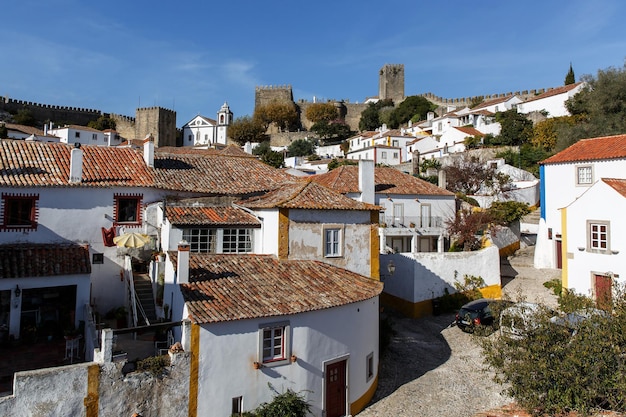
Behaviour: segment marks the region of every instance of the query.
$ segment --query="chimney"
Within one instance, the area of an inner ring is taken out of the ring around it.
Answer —
[[[82,172],[83,152],[80,148],[80,143],[75,143],[74,147],[71,151],[70,160],[70,164],[69,183],[80,183],[82,179]]]
[[[441,188],[446,189],[447,187],[447,182],[445,170],[441,169],[440,169],[438,173],[438,186]]]
[[[358,176],[359,186],[359,190],[361,194],[359,201],[372,204],[375,204],[375,176],[374,172],[375,168],[374,161],[372,160],[359,160],[359,164],[358,167],[359,171]]]
[[[48,125],[46,122],[43,127],[44,127],[43,132],[44,130],[44,136],[47,136],[48,132]]]
[[[144,141],[143,145],[144,149],[144,160],[147,166],[153,168],[154,166],[154,140],[151,134],[149,134]]]
[[[177,280],[178,284],[184,284],[189,283],[189,270],[190,250],[190,246],[187,241],[183,240],[178,244],[177,263]]]

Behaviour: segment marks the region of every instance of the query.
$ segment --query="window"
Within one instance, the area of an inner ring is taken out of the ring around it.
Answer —
[[[30,229],[37,229],[38,203],[39,195],[20,195],[8,194],[2,193],[2,225],[3,229],[19,230]]]
[[[102,253],[93,253],[92,256],[92,264],[104,264],[104,254]]]
[[[118,224],[122,223],[125,224],[141,224],[141,203],[142,195],[115,195],[114,213],[115,223]]]
[[[92,140],[97,140],[97,135],[98,134],[94,133],[92,135]]]
[[[396,159],[398,159],[398,152],[394,152],[393,154],[393,158]]]
[[[76,131],[78,132],[75,132],[75,138],[80,138],[80,132]]]
[[[324,235],[324,257],[337,257],[342,256],[341,250],[342,244],[342,229],[338,227],[333,227],[329,228],[325,228],[323,233]]]
[[[200,228],[195,228],[191,229],[183,229],[183,239],[189,243],[191,252],[208,253],[215,253],[216,233],[216,229]]]
[[[593,181],[593,177],[592,168],[591,166],[579,166],[581,167],[577,167],[577,184],[580,185],[591,185]]]
[[[188,136],[188,141],[191,142],[192,140],[193,135],[191,134],[189,135]]]
[[[208,134],[205,134],[204,137],[205,142],[208,142]]]
[[[387,153],[386,151],[382,151],[381,154],[381,158],[383,159],[387,159]]]
[[[608,252],[610,249],[609,241],[610,237],[610,223],[605,221],[597,221],[587,221],[588,229],[588,240],[587,249],[596,252]]]
[[[259,356],[263,365],[280,365],[288,363],[291,349],[290,346],[290,327],[289,322],[279,322],[260,326],[259,330],[260,346]]]
[[[223,234],[223,238],[222,249],[223,253],[248,253],[252,252],[252,229],[224,229]]]
[[[239,396],[240,397],[236,397],[232,398],[232,408],[231,415],[241,415],[243,412],[243,397]]]
[[[392,142],[392,146],[395,147],[399,147],[399,141],[397,140],[393,140]]]
[[[366,362],[366,382],[368,382],[374,375],[374,363],[373,352],[371,352],[371,353],[367,355]]]

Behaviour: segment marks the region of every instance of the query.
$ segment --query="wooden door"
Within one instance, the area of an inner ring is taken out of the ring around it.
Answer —
[[[556,268],[558,269],[562,269],[562,242],[561,240],[557,240],[555,241],[556,247]]]
[[[598,308],[603,309],[610,311],[612,308],[612,286],[611,277],[604,275],[599,275],[595,274],[594,277],[594,282],[596,303]]]
[[[325,379],[326,391],[326,417],[341,417],[346,415],[346,367],[347,361],[343,360],[326,366],[326,375]]]

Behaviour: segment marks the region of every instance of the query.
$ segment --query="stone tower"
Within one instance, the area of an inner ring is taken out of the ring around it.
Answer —
[[[135,122],[135,139],[143,139],[149,135],[153,135],[155,147],[170,146],[176,146],[176,112],[171,110],[160,107],[151,107],[147,108],[137,108]]]
[[[385,64],[381,69],[379,73],[379,100],[392,99],[395,105],[396,105],[403,101],[405,97],[404,94],[404,64]]]
[[[226,145],[227,143],[227,132],[228,126],[232,123],[233,119],[233,114],[228,105],[226,101],[220,109],[217,114],[217,134],[216,143]]]

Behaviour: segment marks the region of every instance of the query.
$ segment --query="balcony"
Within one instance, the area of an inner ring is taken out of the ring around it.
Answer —
[[[399,234],[408,233],[414,231],[420,234],[438,235],[443,231],[444,225],[442,217],[438,216],[409,216],[397,217],[381,215],[379,220],[381,228],[385,228],[384,234]]]

